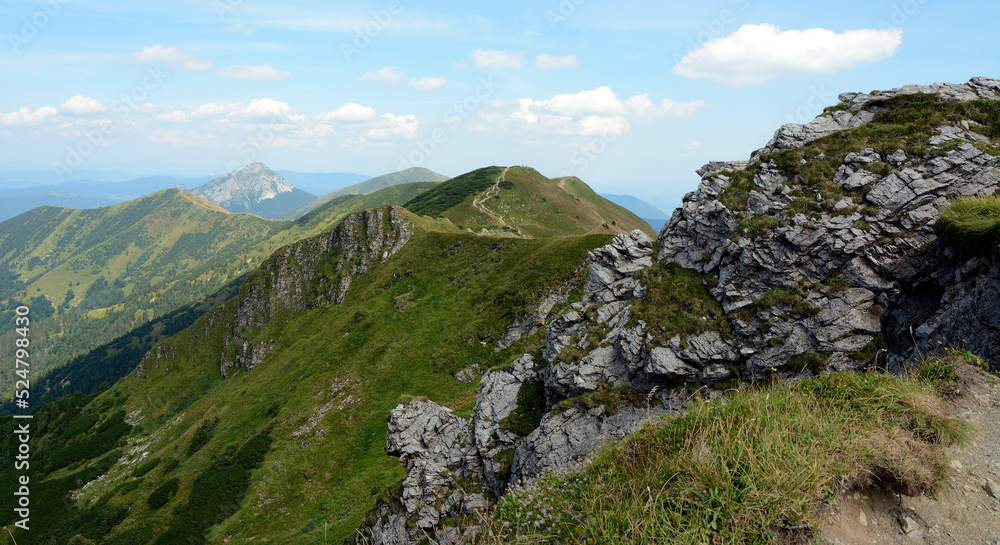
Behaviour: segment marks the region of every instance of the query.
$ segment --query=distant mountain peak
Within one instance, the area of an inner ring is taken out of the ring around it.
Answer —
[[[191,192],[195,194],[228,208],[228,204],[236,202],[258,203],[274,198],[283,193],[291,193],[296,189],[279,174],[260,162],[253,162],[241,169],[225,174]]]
[[[192,190],[192,193],[219,205],[232,212],[248,212],[271,217],[316,197],[297,189],[282,176],[261,162],[253,162],[239,170],[224,174],[202,186]]]

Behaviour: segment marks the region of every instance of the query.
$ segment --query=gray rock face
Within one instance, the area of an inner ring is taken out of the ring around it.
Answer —
[[[455,478],[467,476],[475,478],[482,474],[482,465],[468,421],[457,416],[450,410],[432,402],[414,401],[407,404],[401,404],[394,409],[389,419],[386,450],[387,455],[399,457],[407,472],[402,500],[407,516],[416,515],[416,525],[421,528],[430,528],[437,524],[441,517],[471,512],[486,505],[485,498],[474,490],[464,493],[453,486]]]
[[[239,367],[249,370],[262,362],[275,344],[275,339],[259,338],[258,334],[276,315],[340,303],[346,298],[352,280],[365,273],[374,265],[385,262],[405,245],[413,235],[415,228],[395,206],[369,210],[347,217],[332,231],[279,249],[246,281],[236,302],[236,318],[224,345],[221,373],[225,376],[228,369]],[[332,274],[321,272],[331,270]]]
[[[512,413],[516,407],[518,394],[523,383],[536,377],[534,357],[525,355],[514,362],[510,370],[489,372],[483,377],[477,395],[475,414],[473,418],[473,429],[475,444],[482,457],[484,483],[497,495],[502,494],[507,483],[498,476],[501,464],[496,458],[501,451],[515,447],[519,437],[512,432],[501,429],[500,422]]]
[[[997,341],[1000,336],[1000,269],[990,265],[979,258],[975,258],[956,268],[950,283],[944,288],[939,300],[939,308],[930,317],[914,328],[913,338],[917,343],[915,353],[930,353],[944,346],[966,349],[986,359],[993,369],[1000,368],[1000,345]]]
[[[1000,186],[1000,159],[979,149],[983,136],[965,127],[942,127],[929,144],[942,150],[926,157],[909,157],[900,149],[884,157],[871,148],[847,154],[832,180],[848,191],[866,192],[863,201],[841,198],[832,209],[807,217],[786,212],[802,189],[780,174],[772,163],[762,165],[742,210],[727,210],[717,198],[732,182],[715,168],[703,169],[708,175],[661,232],[659,260],[718,275],[719,283],[711,292],[729,313],[752,308],[752,318],[735,320],[739,346],[752,349],[743,367],[744,376],[757,377],[784,366],[794,356],[816,352],[831,353],[830,368],[857,368],[840,356],[860,351],[884,330],[880,314],[898,302],[902,286],[933,282],[944,292],[943,272],[927,280],[927,270],[952,270],[938,248],[932,225],[950,200],[960,196],[993,194]],[[939,92],[947,100],[998,99],[995,80],[978,79],[960,86],[940,84],[923,88],[911,87],[874,94],[841,96],[848,108],[805,125],[784,126],[761,154],[801,146],[818,137],[870,122],[872,113],[858,110],[867,106],[877,109],[877,99],[917,92]],[[670,354],[654,348],[654,364],[647,370],[665,377],[690,380],[698,367],[672,347]],[[749,237],[739,220],[767,214],[778,224],[764,236]],[[939,309],[952,308],[950,301],[935,304],[919,316],[900,317],[899,329],[918,328]],[[759,302],[776,289],[783,289],[793,301],[764,308]],[[865,167],[883,161],[896,168],[886,176],[876,174]],[[926,336],[941,335],[941,325],[926,323]],[[822,195],[814,194],[816,202],[823,203]],[[845,282],[847,289],[830,287]]]
[[[518,446],[511,469],[513,482],[529,481],[546,472],[567,467],[588,457],[602,442],[611,441],[618,442],[635,432],[647,421],[667,415],[681,415],[686,400],[682,395],[665,399],[655,399],[649,408],[638,408],[624,401],[616,412],[610,415],[604,406],[588,410],[578,405],[558,414],[550,413],[542,420],[541,425]]]
[[[585,293],[590,300],[602,303],[609,303],[620,300],[641,297],[641,293],[637,292],[639,285],[631,275],[652,266],[653,240],[640,231],[636,230],[628,234],[619,234],[607,245],[589,252],[588,265],[589,273]]]
[[[682,207],[676,210],[658,237],[660,248],[658,259],[662,261],[669,260],[677,263],[684,267],[704,272],[717,267],[725,248],[725,243],[736,230],[739,222],[734,213],[717,200],[722,190],[730,185],[730,178],[720,175],[702,180],[697,191],[687,196]]]
[[[827,116],[821,116],[806,124],[787,124],[778,129],[771,141],[759,153],[767,153],[801,147],[810,142],[841,130],[858,127],[871,122],[874,118],[874,113],[865,111],[855,112],[842,110]]]

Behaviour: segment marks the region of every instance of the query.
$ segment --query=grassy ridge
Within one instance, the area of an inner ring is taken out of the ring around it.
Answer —
[[[640,229],[655,238],[656,232],[646,222],[625,209],[603,198],[577,178],[548,179],[533,169],[525,167],[512,167],[508,170],[495,195],[476,206],[474,200],[493,185],[505,169],[499,167],[488,167],[457,177],[417,197],[406,204],[407,209],[416,214],[446,219],[461,229],[482,233],[545,237],[600,233],[620,233]]]
[[[687,416],[648,426],[623,443],[603,450],[589,467],[576,471],[550,474],[504,498],[495,510],[475,522],[485,529],[473,542],[481,544],[536,543],[734,543],[777,544],[808,536],[808,530],[815,525],[822,500],[831,500],[840,484],[878,478],[886,485],[911,493],[930,492],[940,485],[948,470],[943,446],[964,442],[969,436],[968,425],[945,415],[933,387],[928,382],[874,373],[832,375],[791,384],[779,383],[759,389],[740,387],[714,402],[696,402]],[[939,366],[930,375],[940,376]]]
[[[468,414],[475,403],[475,386],[458,382],[452,375],[468,365],[503,366],[521,353],[539,351],[544,340],[538,335],[497,354],[493,343],[504,335],[506,326],[552,289],[571,281],[583,285],[577,269],[589,250],[608,241],[607,235],[540,240],[492,239],[463,234],[420,231],[387,265],[377,266],[355,281],[345,304],[305,312],[287,321],[270,325],[280,342],[264,364],[222,380],[218,368],[225,323],[233,317],[233,301],[223,305],[156,349],[164,356],[140,378],[128,377],[79,410],[85,413],[112,401],[140,421],[131,441],[149,441],[147,460],[177,461],[176,468],[160,461],[150,466],[128,457],[108,471],[105,479],[87,488],[79,502],[69,502],[79,515],[85,502],[98,502],[113,524],[100,543],[147,543],[163,532],[199,536],[195,527],[180,530],[186,507],[204,485],[199,480],[227,464],[253,438],[265,433],[274,440],[243,491],[228,492],[226,502],[236,505],[232,515],[207,530],[206,541],[247,542],[265,537],[274,542],[323,543],[323,525],[327,522],[331,544],[349,538],[377,497],[404,477],[399,462],[384,455],[385,417],[403,395],[422,395]],[[64,543],[83,526],[73,521],[50,534],[54,543]],[[80,432],[50,430],[42,438],[43,442],[75,437]],[[126,508],[128,517],[115,518]]]
[[[72,210],[50,207],[34,210],[0,224],[0,272],[0,287],[6,286],[0,297],[0,347],[13,342],[13,309],[31,297],[45,297],[59,309],[56,319],[33,320],[33,341],[47,348],[32,365],[37,381],[47,367],[62,365],[151,322],[160,321],[188,305],[196,305],[246,273],[281,246],[331,229],[340,219],[360,209],[407,200],[427,186],[397,186],[372,195],[352,199],[350,203],[329,204],[293,222],[273,222],[251,215],[230,213],[206,201],[177,190],[168,190],[107,208],[90,210]],[[4,382],[0,394],[9,397],[11,385]],[[3,361],[0,368],[10,370],[12,363]],[[158,337],[143,343],[148,348]]]

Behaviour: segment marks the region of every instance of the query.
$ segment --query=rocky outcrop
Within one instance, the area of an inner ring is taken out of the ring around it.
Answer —
[[[918,158],[898,149],[883,157],[872,148],[846,154],[831,181],[844,190],[836,202],[792,179],[770,159],[770,152],[802,146],[832,130],[841,130],[873,121],[880,99],[919,92],[940,92],[945,100],[997,99],[995,81],[978,78],[968,84],[909,87],[870,95],[844,94],[845,109],[803,126],[783,126],[769,145],[754,156],[759,160],[744,206],[730,211],[718,197],[735,183],[726,173],[710,174],[671,219],[659,237],[661,262],[672,262],[718,276],[718,285],[711,291],[732,317],[740,345],[754,350],[743,365],[744,377],[760,377],[777,369],[795,373],[803,370],[786,366],[799,355],[821,354],[839,369],[864,366],[871,356],[864,348],[878,344],[880,336],[899,336],[924,322],[906,318],[882,320],[887,308],[891,316],[909,287],[934,285],[937,296],[925,319],[942,307],[943,279],[962,266],[946,255],[932,228],[942,207],[958,196],[994,194],[1000,184],[1000,158],[981,149],[987,139],[968,123],[939,128],[928,142],[931,152]],[[692,370],[659,352],[656,365],[676,377],[692,377]],[[900,364],[914,354],[901,343],[885,338],[894,350],[886,357]],[[755,221],[767,226],[764,233],[749,231]],[[942,328],[928,324],[923,330],[928,336]],[[886,332],[883,322],[894,324],[900,331]],[[802,161],[824,161],[825,156]],[[811,210],[809,215],[794,211]]]
[[[536,362],[532,356],[524,355],[513,363],[509,370],[501,370],[488,373],[482,378],[478,392],[473,425],[474,440],[483,464],[483,483],[498,496],[504,492],[509,475],[503,475],[509,471],[509,461],[500,460],[501,453],[515,448],[520,438],[514,432],[504,429],[500,423],[516,409],[518,396],[522,386],[527,380],[537,379]]]
[[[487,505],[482,493],[475,489],[482,471],[481,462],[468,421],[457,416],[450,410],[432,402],[416,400],[399,406],[391,413],[388,428],[386,453],[399,458],[407,472],[402,499],[407,515],[416,517],[416,525],[421,528],[429,528],[437,524],[441,517],[473,512]],[[463,478],[469,478],[470,489],[461,490],[458,483]]]
[[[348,216],[333,231],[280,248],[260,266],[245,282],[236,303],[236,316],[224,345],[221,370],[224,376],[230,368],[251,369],[263,362],[277,340],[260,337],[260,331],[277,318],[302,310],[341,303],[347,295],[352,281],[377,264],[384,263],[404,246],[414,234],[415,228],[397,207],[383,207]]]
[[[805,125],[786,125],[748,162],[711,163],[698,171],[703,179],[659,235],[657,261],[697,270],[724,311],[731,329],[680,335],[644,321],[632,310],[648,290],[636,275],[653,265],[654,243],[637,230],[589,253],[583,296],[555,317],[550,307],[510,329],[515,337],[545,327],[545,345],[538,354],[520,356],[508,369],[489,371],[481,379],[474,416],[467,422],[432,404],[417,404],[422,415],[390,425],[389,445],[396,445],[401,428],[416,430],[403,443],[421,448],[392,447],[409,471],[404,488],[405,516],[416,517],[423,533],[437,516],[468,511],[486,496],[472,495],[471,505],[453,495],[456,482],[480,481],[491,493],[501,496],[509,485],[585,461],[599,444],[623,439],[653,417],[683,414],[689,395],[677,385],[700,384],[707,396],[717,395],[711,385],[742,375],[746,380],[855,370],[870,364],[896,371],[942,346],[964,347],[1000,365],[1000,305],[993,304],[1000,289],[1000,270],[993,261],[964,254],[939,240],[933,228],[942,208],[958,196],[993,195],[1000,187],[1000,149],[971,120],[944,126],[928,137],[926,151],[860,146],[836,157],[798,149],[835,132],[878,123],[887,98],[921,92],[939,93],[944,101],[1000,99],[999,81],[977,78],[964,85],[911,86],[884,92],[841,95],[841,106]],[[521,407],[524,388],[541,383],[546,409],[534,431],[517,433],[504,423]],[[814,163],[827,176],[820,183],[801,174]],[[458,529],[436,531],[453,542],[462,538]],[[399,520],[384,516],[381,528],[392,528]],[[780,153],[792,150],[799,169]],[[471,382],[474,371],[459,373]]]

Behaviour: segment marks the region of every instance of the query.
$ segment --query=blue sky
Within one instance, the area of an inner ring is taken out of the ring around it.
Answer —
[[[354,172],[375,175],[419,165],[451,176],[489,164],[533,166],[548,176],[576,174],[601,192],[633,194],[665,207],[698,183],[693,170],[709,160],[743,159],[766,142],[781,122],[810,120],[842,92],[891,88],[909,83],[964,82],[975,76],[1000,77],[1000,7],[997,3],[930,0],[811,2],[728,0],[701,2],[562,0],[453,3],[399,0],[372,2],[267,2],[260,0],[175,0],[168,2],[69,0],[6,0],[0,7],[0,170],[36,166],[66,179],[77,169],[113,166],[154,173],[219,173],[259,159],[273,168],[310,172]]]

